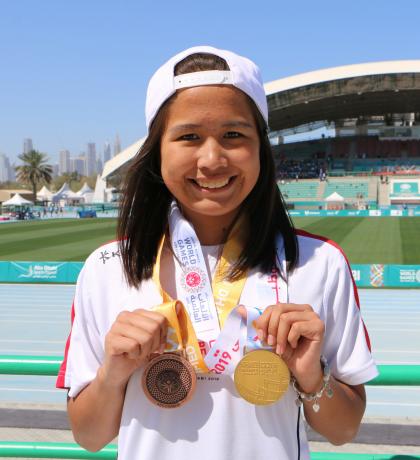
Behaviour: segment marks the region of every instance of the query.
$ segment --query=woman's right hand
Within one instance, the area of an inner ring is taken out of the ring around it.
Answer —
[[[155,352],[163,352],[166,342],[168,323],[166,318],[161,313],[143,309],[138,309],[131,312],[125,310],[119,314],[105,338],[105,359],[98,373],[98,377],[108,386],[117,387],[124,387],[133,372],[147,362],[151,354]]]

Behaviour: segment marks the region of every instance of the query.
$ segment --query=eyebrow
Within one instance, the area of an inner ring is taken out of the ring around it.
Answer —
[[[196,124],[192,124],[186,123],[188,124],[181,124],[174,126],[169,129],[169,132],[174,133],[179,131],[192,130],[193,130],[200,127],[202,125]]]
[[[222,124],[222,127],[238,127],[249,128],[253,128],[253,125],[247,122],[239,121],[233,121]]]
[[[198,124],[188,123],[184,124],[181,124],[174,126],[169,129],[169,132],[174,133],[182,131],[191,130],[193,130],[201,127],[202,125]],[[240,127],[245,128],[251,128],[254,126],[253,125],[247,122],[239,121],[228,121],[230,122],[223,123],[221,126],[225,128],[236,128]]]

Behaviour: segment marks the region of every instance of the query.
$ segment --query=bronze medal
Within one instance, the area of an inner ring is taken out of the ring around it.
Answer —
[[[274,403],[280,399],[288,389],[290,381],[290,372],[287,366],[280,356],[268,350],[256,350],[246,354],[241,360],[236,367],[234,375],[234,382],[237,390],[241,397],[252,404],[257,405],[268,405]]]
[[[194,392],[196,384],[196,374],[194,369],[188,361],[177,353],[169,353],[169,352],[157,356],[148,363],[143,371],[142,384],[144,392],[148,399],[154,404],[164,408],[176,408],[186,403],[192,396]]]

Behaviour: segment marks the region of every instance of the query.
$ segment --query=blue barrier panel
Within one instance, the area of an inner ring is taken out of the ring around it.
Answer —
[[[315,216],[320,217],[365,217],[371,216],[374,217],[378,217],[382,215],[382,211],[378,210],[324,210],[289,210],[289,215],[297,217],[311,217]]]
[[[387,274],[386,285],[389,284],[394,286],[416,288],[420,287],[420,265],[387,265]]]
[[[0,261],[0,281],[7,282],[9,278],[9,274],[8,276],[9,270],[10,262],[4,261]]]
[[[79,274],[83,266],[83,262],[0,262],[0,283],[72,283],[76,283]],[[420,265],[413,265],[353,264],[351,268],[357,287],[393,288],[397,287],[408,288],[420,288]]]
[[[319,210],[304,210],[294,209],[288,211],[291,217],[311,217],[315,216],[322,217],[387,217],[391,216],[400,217],[411,217],[420,216],[420,209],[415,209],[411,208],[407,209],[392,209],[380,208],[382,209],[358,210],[327,210],[323,209]]]
[[[67,283],[76,283],[77,279],[82,268],[84,264],[83,262],[69,262],[67,263],[68,267],[68,270],[67,275],[68,279]]]
[[[353,276],[358,287],[383,287],[416,288],[420,288],[420,265],[395,265],[373,264],[370,265],[354,264],[351,266],[352,270]]]
[[[0,282],[25,283],[75,283],[83,264],[82,262],[53,262],[47,261],[35,262],[19,261],[17,262],[12,261],[8,262],[0,262]]]
[[[67,262],[10,262],[9,271],[9,280],[14,281],[28,283],[59,282],[66,282],[67,278]]]

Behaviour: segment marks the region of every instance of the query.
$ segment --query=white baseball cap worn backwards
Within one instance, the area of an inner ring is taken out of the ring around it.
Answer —
[[[198,86],[227,84],[235,87],[246,93],[253,101],[268,125],[268,110],[265,92],[259,68],[249,59],[238,55],[230,51],[217,49],[209,46],[196,46],[188,49],[174,56],[157,70],[150,80],[147,91],[145,112],[147,128],[150,129],[151,124],[160,108],[168,98],[172,96],[178,89]],[[224,71],[217,70],[203,71],[174,76],[174,67],[185,58],[196,53],[213,54],[225,60],[230,70]]]

